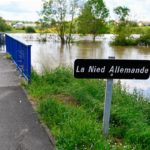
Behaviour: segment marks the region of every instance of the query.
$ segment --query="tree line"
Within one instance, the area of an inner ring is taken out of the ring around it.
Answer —
[[[3,32],[11,30],[11,28],[1,16],[0,18],[0,32]]]
[[[108,25],[107,21],[109,16],[109,11],[105,4],[103,0],[88,0],[84,3],[83,4],[81,0],[44,0],[43,3],[43,7],[41,12],[40,13],[40,23],[42,28],[47,28],[52,27],[50,28],[55,28],[60,38],[60,40],[62,44],[66,43],[70,43],[72,39],[72,34],[75,33],[88,34],[92,34],[93,36],[93,42],[98,34],[106,33],[108,29]],[[122,22],[124,22],[129,14],[129,10],[130,11],[127,7],[123,7],[119,6],[114,9],[114,12]]]
[[[103,34],[105,33],[109,33],[111,28],[113,28],[113,33],[117,34],[118,40],[116,37],[116,40],[120,42],[120,38],[121,40],[122,38],[121,42],[127,37],[131,36],[131,31],[129,31],[129,27],[131,23],[131,22],[127,21],[127,16],[129,16],[129,14],[130,10],[126,7],[119,6],[115,8],[114,7],[114,12],[118,17],[119,21],[117,24],[115,21],[111,21],[107,18],[109,18],[109,11],[105,4],[103,0],[86,0],[86,2],[82,2],[81,0],[43,0],[42,10],[41,10],[39,14],[40,18],[38,23],[39,23],[40,28],[42,32],[43,31],[47,29],[54,29],[54,30],[58,35],[62,44],[69,43],[73,42],[72,35],[73,34],[75,33],[80,34],[89,34],[93,35],[93,41],[95,41],[97,35]],[[7,25],[4,19],[0,18],[0,31],[4,32],[5,31],[11,30],[11,27]],[[27,27],[26,32],[30,33],[31,31],[33,34],[33,29],[28,28]]]

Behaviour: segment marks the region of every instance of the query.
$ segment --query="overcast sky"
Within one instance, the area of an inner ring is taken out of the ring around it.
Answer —
[[[38,16],[39,17],[37,12],[41,10],[42,2],[42,0],[0,0],[0,16],[4,18],[4,19],[15,20],[35,21],[38,20]],[[150,22],[150,0],[104,0],[107,7],[109,8],[110,12],[111,18],[115,19],[115,15],[113,15],[113,8],[117,7],[118,6],[126,6],[131,10],[130,15],[132,19],[137,20],[149,20]]]

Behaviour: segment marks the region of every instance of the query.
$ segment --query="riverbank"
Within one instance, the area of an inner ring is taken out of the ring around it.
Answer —
[[[47,72],[40,76],[33,72],[32,75],[32,83],[29,85],[25,85],[29,95],[36,106],[37,111],[41,120],[46,124],[51,131],[56,140],[56,144],[58,149],[64,149],[71,150],[76,149],[81,150],[85,149],[92,150],[108,149],[121,150],[128,150],[132,149],[141,150],[150,150],[150,122],[150,104],[139,94],[136,91],[131,94],[127,92],[127,89],[121,89],[120,83],[115,84],[113,90],[113,96],[111,112],[110,129],[110,134],[108,139],[104,138],[102,134],[102,121],[104,101],[105,87],[105,80],[83,80],[75,79],[71,70],[64,68],[60,68],[51,72]]]

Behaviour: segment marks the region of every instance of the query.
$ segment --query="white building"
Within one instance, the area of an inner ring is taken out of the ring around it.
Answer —
[[[36,24],[34,23],[25,23],[19,22],[14,25],[12,26],[15,28],[19,29],[25,27],[36,27]]]
[[[24,26],[25,25],[21,22],[19,22],[14,25],[12,26],[15,28],[23,28]]]

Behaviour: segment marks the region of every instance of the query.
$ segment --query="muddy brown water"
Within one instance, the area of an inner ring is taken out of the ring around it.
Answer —
[[[129,59],[146,60],[150,60],[150,47],[130,46],[126,47],[118,46],[111,46],[109,43],[112,39],[115,36],[111,35],[106,35],[99,37],[97,37],[96,42],[92,42],[92,37],[90,36],[82,36],[76,35],[73,37],[77,40],[81,40],[80,42],[69,44],[71,45],[66,45],[62,46],[59,42],[57,42],[58,38],[57,35],[47,35],[48,41],[49,42],[39,42],[38,39],[45,37],[45,35],[42,37],[41,35],[35,34],[13,34],[13,36],[17,36],[22,38],[32,45],[31,55],[32,57],[32,65],[34,69],[38,72],[41,72],[45,70],[45,69],[49,70],[55,68],[59,66],[73,66],[75,58],[76,59],[82,58],[97,59],[106,59],[110,56],[115,56],[116,59]],[[150,79],[146,80],[121,80],[121,83],[132,91],[135,87],[136,88],[142,92],[147,96],[149,97],[150,95]]]

